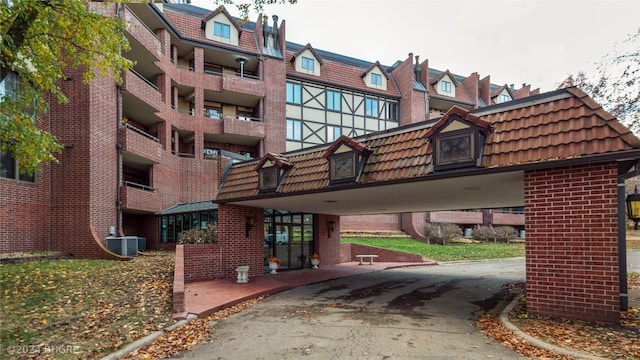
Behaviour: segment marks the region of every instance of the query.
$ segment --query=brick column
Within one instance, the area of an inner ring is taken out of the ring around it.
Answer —
[[[592,321],[619,322],[620,309],[617,237],[617,168],[615,162],[526,172],[525,179],[526,275],[527,308],[530,314]]]
[[[250,277],[264,274],[263,253],[264,237],[264,209],[258,208],[225,204],[219,204],[218,211],[218,230],[219,240],[218,245],[222,255],[221,268],[226,278],[232,278],[236,276],[235,268],[242,265],[250,265],[249,274]],[[246,221],[247,217],[253,217],[253,226],[249,229],[248,238],[246,235]]]

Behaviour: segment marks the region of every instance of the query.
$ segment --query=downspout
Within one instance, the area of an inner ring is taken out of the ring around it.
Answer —
[[[122,148],[120,132],[121,122],[122,117],[121,112],[121,85],[116,82],[116,150],[117,154],[116,171],[116,225],[115,236],[121,236],[121,209],[122,205],[120,180],[121,176],[121,148]],[[118,3],[115,4],[116,12],[116,17],[120,19],[120,7]]]
[[[628,310],[628,296],[627,279],[626,228],[626,211],[625,207],[626,201],[626,196],[625,179],[622,177],[618,177],[618,182],[617,186],[618,190],[618,248],[619,274],[620,300],[620,308],[622,312]]]

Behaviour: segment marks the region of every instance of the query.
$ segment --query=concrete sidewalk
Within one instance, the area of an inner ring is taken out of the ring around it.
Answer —
[[[424,266],[437,265],[436,261],[426,261],[419,263],[393,262],[383,262],[360,265],[356,262],[352,262],[333,265],[321,265],[319,269],[308,268],[299,270],[281,271],[276,274],[266,274],[249,278],[249,282],[245,284],[239,284],[234,281],[237,279],[226,279],[197,282],[185,284],[185,312],[174,314],[174,319],[185,319],[190,313],[199,317],[205,317],[221,309],[232,306],[246,300],[260,296],[267,295],[291,289],[304,285],[364,273],[388,269],[415,266]]]

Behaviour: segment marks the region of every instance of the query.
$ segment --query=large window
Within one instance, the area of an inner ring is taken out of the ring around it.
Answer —
[[[286,85],[286,99],[287,103],[301,104],[301,86],[300,84],[287,82]]]
[[[21,171],[18,163],[8,152],[4,152],[0,151],[0,177],[31,182],[35,182],[35,177],[26,173]]]
[[[214,35],[220,37],[222,37],[228,39],[230,38],[230,25],[218,22],[214,22]]]
[[[301,65],[303,69],[311,71],[314,71],[314,59],[305,57],[302,57]]]
[[[186,213],[166,215],[161,216],[160,221],[160,243],[173,243],[177,241],[180,232],[194,228],[205,229],[209,223],[217,224],[218,220],[218,210],[208,210],[205,211]]]
[[[301,126],[301,121],[297,120],[295,120],[287,119],[286,128],[286,136],[287,140],[294,140],[299,141],[302,139]]]
[[[326,107],[328,110],[341,111],[341,96],[340,92],[330,90],[326,90]]]
[[[378,99],[369,98],[365,98],[365,116],[377,118],[378,116],[378,110],[379,106],[378,103]]]

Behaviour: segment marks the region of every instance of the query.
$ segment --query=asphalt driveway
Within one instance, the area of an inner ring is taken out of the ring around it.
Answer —
[[[268,300],[214,324],[215,329],[210,343],[199,345],[182,357],[188,359],[457,359],[519,359],[520,355],[494,342],[475,327],[474,319],[499,305],[506,296],[502,284],[524,281],[525,273],[524,258],[481,262],[447,263],[443,265],[386,270],[352,276],[301,287],[271,296]]]

